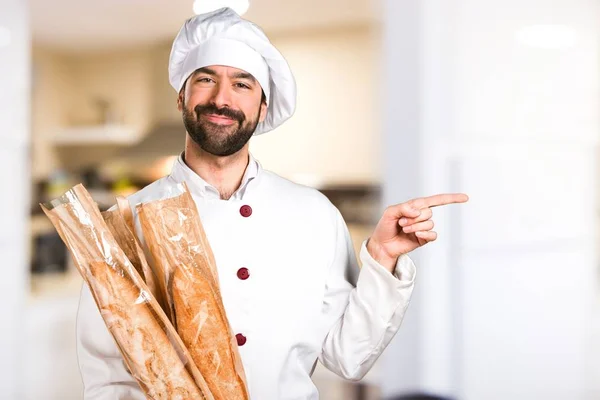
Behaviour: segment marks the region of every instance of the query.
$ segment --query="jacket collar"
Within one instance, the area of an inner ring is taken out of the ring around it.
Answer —
[[[184,153],[182,152],[174,163],[170,176],[178,183],[186,182],[191,193],[198,196],[218,200],[220,197],[218,190],[208,183],[192,170],[184,161]],[[241,200],[245,193],[249,182],[258,177],[262,167],[258,161],[249,152],[249,161],[245,171],[239,188],[235,191],[230,200]]]

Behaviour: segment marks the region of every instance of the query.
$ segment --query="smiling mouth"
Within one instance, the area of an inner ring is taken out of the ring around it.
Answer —
[[[220,115],[212,114],[206,114],[206,117],[210,122],[221,125],[230,125],[236,122],[234,119]]]

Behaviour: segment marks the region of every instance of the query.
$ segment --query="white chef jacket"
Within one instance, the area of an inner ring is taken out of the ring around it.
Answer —
[[[318,391],[310,378],[318,360],[329,370],[348,380],[359,380],[367,373],[399,328],[412,293],[415,276],[414,264],[407,255],[400,256],[393,275],[371,257],[364,241],[359,254],[363,264],[356,282],[351,271],[359,269],[347,226],[337,208],[319,191],[292,182],[262,168],[259,162],[251,155],[240,187],[229,200],[221,200],[218,191],[193,172],[179,156],[170,174],[129,197],[134,212],[136,204],[166,197],[175,184],[186,181],[196,203],[216,261],[225,310],[234,333],[242,335],[247,340],[239,348],[252,400],[317,400]],[[83,285],[77,319],[77,351],[86,400],[145,399],[142,391],[126,369],[121,356],[95,305],[88,287]],[[137,235],[141,236],[139,221],[134,213]],[[237,273],[242,267],[247,269],[247,275]]]

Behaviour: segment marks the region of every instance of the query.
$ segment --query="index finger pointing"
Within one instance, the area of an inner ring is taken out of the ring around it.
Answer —
[[[433,207],[450,204],[463,203],[467,202],[469,198],[466,194],[462,193],[452,193],[448,194],[440,194],[422,198],[416,199],[413,201],[411,205],[416,208],[420,209],[429,207]]]

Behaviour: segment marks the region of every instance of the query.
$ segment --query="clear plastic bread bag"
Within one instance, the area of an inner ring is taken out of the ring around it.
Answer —
[[[160,290],[157,286],[157,279],[154,272],[149,265],[147,261],[135,232],[132,212],[127,199],[119,196],[116,205],[110,209],[101,213],[103,218],[118,244],[141,277],[146,284],[150,292],[156,299],[163,310],[166,309],[165,301]]]
[[[55,227],[71,253],[75,264],[89,288],[106,325],[115,340],[129,370],[149,399],[160,400],[214,399],[203,378],[174,328],[137,271],[118,244],[103,218],[97,206],[82,185],[77,185],[59,198],[41,206]]]
[[[223,304],[219,287],[217,267],[195,203],[185,183],[175,186],[167,198],[140,204],[136,207],[144,238],[153,258],[159,285],[165,292],[166,303],[171,313],[173,324],[207,383],[216,400],[245,400],[249,398],[245,375],[236,340],[228,321]]]

